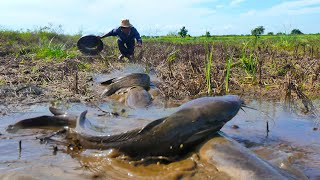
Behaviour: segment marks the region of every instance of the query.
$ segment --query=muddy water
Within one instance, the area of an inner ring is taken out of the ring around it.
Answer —
[[[223,127],[222,131],[231,136],[239,142],[253,151],[262,158],[267,160],[273,164],[288,170],[292,173],[304,173],[309,179],[320,179],[320,130],[314,130],[315,127],[319,128],[320,117],[290,113],[285,111],[282,104],[278,102],[263,102],[254,100],[250,104],[250,106],[261,110],[265,113],[260,113],[256,111],[248,109],[245,109],[246,112],[240,112],[233,120],[229,122]],[[266,121],[269,121],[269,133],[266,132]],[[319,100],[314,102],[319,110]],[[240,128],[233,129],[235,124]]]
[[[165,163],[165,161],[152,161],[148,160],[143,162],[130,160],[130,158],[111,150],[102,151],[94,150],[72,151],[63,144],[57,143],[41,144],[36,138],[52,133],[52,130],[41,130],[37,129],[27,130],[21,130],[14,134],[6,133],[5,128],[9,125],[23,119],[43,115],[50,115],[47,104],[40,104],[28,107],[21,107],[20,111],[0,117],[0,179],[117,179],[178,179],[182,178],[189,179],[231,179],[225,174],[217,171],[215,166],[200,159],[198,148],[178,161],[171,163]],[[272,117],[273,121],[264,115],[256,111],[247,109],[245,113],[241,111],[233,120],[226,124],[222,130],[264,159],[297,175],[303,173],[311,179],[320,179],[320,131],[313,131],[315,120],[311,117],[304,115],[300,116],[288,113],[283,110],[281,103],[252,101],[249,106],[262,110],[267,114]],[[151,121],[168,115],[175,112],[178,108],[162,108],[165,106],[153,106],[146,109],[132,109],[124,107],[120,104],[108,102],[98,106],[104,110],[111,112],[121,112],[119,117],[111,117],[100,111],[96,107],[79,104],[71,104],[68,112],[79,115],[83,110],[88,110],[88,119],[100,129],[90,129],[94,133],[114,134],[143,126]],[[144,72],[144,68],[138,65],[131,65],[121,70],[116,70],[107,75],[98,75],[93,78],[97,82],[135,72],[139,73]],[[270,132],[266,135],[266,122],[269,119]],[[155,76],[151,75],[151,80],[156,81]],[[237,125],[239,129],[234,129],[232,125]],[[19,140],[22,144],[19,151]],[[59,151],[53,150],[55,145]],[[316,104],[319,110],[319,100]],[[93,87],[98,89],[99,85]]]
[[[17,112],[1,118],[0,133],[1,131],[0,142],[0,179],[24,178],[47,179],[89,179],[104,178],[123,179],[132,178],[147,179],[153,177],[175,179],[183,177],[188,178],[192,177],[197,178],[228,177],[216,171],[214,166],[210,165],[205,169],[199,170],[199,166],[204,166],[204,163],[200,163],[198,156],[192,152],[181,160],[170,164],[160,164],[155,161],[148,160],[147,164],[144,162],[130,160],[130,158],[111,150],[102,151],[96,150],[72,151],[65,146],[53,143],[47,144],[40,144],[38,138],[53,132],[49,130],[21,130],[14,134],[6,133],[5,128],[9,125],[23,119],[43,115],[49,115],[46,105],[39,105],[31,107],[27,112]],[[86,109],[90,110],[89,111],[88,119],[93,123],[99,126],[99,130],[96,134],[102,133],[113,134],[123,131],[141,127],[153,120],[170,114],[176,111],[176,108],[167,109],[155,108],[141,109],[137,110],[127,109],[118,117],[111,117],[102,113],[91,107],[73,103],[68,111],[77,114]],[[102,104],[100,107],[107,111],[126,107],[114,107],[108,104]],[[58,152],[53,151],[54,146],[58,146]],[[19,151],[19,141],[22,141],[22,147]],[[90,131],[94,132],[94,128]]]
[[[187,155],[180,160],[173,163],[153,162],[145,163],[137,161],[132,161],[127,157],[111,150],[101,151],[97,150],[69,151],[64,145],[50,144],[40,144],[36,137],[48,134],[49,130],[21,130],[14,134],[7,133],[5,129],[8,125],[25,118],[48,114],[47,105],[36,105],[24,110],[26,112],[16,112],[0,118],[0,179],[10,179],[14,178],[29,179],[94,179],[98,178],[127,179],[142,179],[159,178],[176,179],[180,178],[193,179],[228,179],[227,175],[217,171],[213,165],[200,160],[197,150]],[[281,103],[252,101],[249,106],[261,109],[274,120],[269,123],[270,132],[266,135],[266,120],[270,119],[265,115],[253,110],[242,111],[231,121],[224,126],[223,131],[266,160],[295,174],[303,173],[311,179],[320,179],[320,173],[320,131],[312,131],[316,124],[313,117],[291,114],[284,112]],[[79,104],[72,104],[68,111],[76,114],[85,109],[89,110],[88,118],[94,123],[102,127],[104,133],[112,134],[121,131],[139,127],[153,120],[175,112],[176,108],[167,109],[159,108],[153,108],[136,110],[126,109],[122,117],[112,118],[108,116],[100,116],[104,113],[97,111],[96,107],[91,107]],[[120,109],[123,107],[114,107],[109,104],[102,104],[101,107],[106,110]],[[22,141],[22,148],[19,152],[19,141]],[[54,145],[58,146],[57,153],[53,149]],[[232,125],[237,125],[239,129],[234,129]]]

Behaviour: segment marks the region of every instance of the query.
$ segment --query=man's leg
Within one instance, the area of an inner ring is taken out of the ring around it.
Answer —
[[[117,41],[119,50],[120,52],[123,56],[127,56],[128,54],[128,50],[125,46],[124,42],[119,39]]]
[[[135,42],[134,38],[133,40],[127,42],[126,44],[128,52],[128,58],[131,59],[132,59],[134,55]]]

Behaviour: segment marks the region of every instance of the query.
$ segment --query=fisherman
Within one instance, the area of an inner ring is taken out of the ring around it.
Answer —
[[[116,28],[112,30],[106,34],[100,37],[99,35],[98,38],[103,38],[111,36],[116,36],[118,37],[117,44],[118,42],[118,47],[121,53],[118,59],[121,60],[125,57],[129,59],[130,60],[132,60],[134,55],[135,41],[134,39],[138,40],[137,41],[137,45],[138,47],[142,47],[142,40],[139,33],[136,28],[131,25],[128,19],[122,19],[121,22],[120,27]]]

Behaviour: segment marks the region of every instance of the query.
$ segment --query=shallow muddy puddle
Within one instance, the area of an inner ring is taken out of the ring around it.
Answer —
[[[315,127],[319,128],[319,117],[307,115],[298,115],[294,113],[289,113],[285,111],[282,103],[276,102],[261,102],[254,100],[248,105],[250,106],[263,111],[264,113],[244,108],[246,112],[240,111],[236,117],[222,128],[222,131],[229,135],[253,151],[259,156],[280,167],[289,169],[293,173],[297,173],[301,172],[311,179],[320,179],[320,130],[314,130]],[[269,121],[269,134],[266,130],[266,121]],[[319,108],[319,101],[315,101],[315,105]],[[235,130],[234,125],[239,126]]]
[[[16,133],[8,133],[4,130],[7,126],[25,118],[43,115],[50,115],[47,103],[28,107],[24,107],[23,111],[9,114],[0,118],[0,179],[10,179],[14,178],[29,179],[107,179],[148,179],[153,178],[164,179],[177,179],[181,178],[192,179],[229,179],[224,173],[218,172],[214,166],[203,161],[199,158],[198,151],[192,152],[180,160],[172,163],[154,162],[145,164],[138,161],[131,161],[127,157],[110,150],[101,151],[97,150],[70,151],[66,146],[54,143],[42,144],[36,138],[50,133],[53,131],[36,129],[21,130]],[[255,110],[245,109],[246,112],[240,111],[236,117],[225,125],[222,131],[247,147],[260,156],[273,164],[284,168],[295,174],[303,173],[311,179],[320,179],[320,173],[320,131],[314,131],[315,119],[309,116],[286,113],[283,109],[281,103],[252,101],[248,106],[263,110],[271,119]],[[103,133],[115,134],[120,131],[124,131],[143,126],[151,121],[168,115],[175,112],[178,108],[170,108],[166,109],[157,107],[135,110],[118,106],[114,106],[105,103],[98,106],[107,111],[126,109],[117,117],[108,116],[94,107],[81,104],[71,104],[68,112],[79,115],[83,110],[88,110],[88,120],[102,128]],[[269,125],[270,132],[266,135],[266,120],[270,120]],[[23,142],[21,150],[19,150],[19,141]],[[232,125],[237,125],[239,129],[234,129]],[[59,151],[53,150],[56,144]],[[319,106],[319,101],[315,104]]]

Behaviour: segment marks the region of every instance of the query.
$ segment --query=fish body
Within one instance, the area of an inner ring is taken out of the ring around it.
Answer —
[[[102,85],[107,85],[106,89],[102,92],[101,97],[108,96],[112,95],[113,94],[120,89],[125,88],[136,86],[138,86],[142,87],[147,90],[150,88],[150,78],[148,74],[140,73],[133,73],[126,76],[111,79],[107,81],[101,82]]]
[[[78,116],[66,114],[62,115],[58,115],[52,116],[47,115],[30,118],[19,121],[13,125],[9,125],[6,130],[7,132],[14,133],[21,129],[33,129],[38,128],[42,129],[46,128],[50,129],[55,128],[61,128],[67,126],[71,128],[75,127]]]
[[[202,141],[202,140],[215,133],[222,128],[224,124],[233,118],[237,114],[243,103],[243,102],[238,96],[228,95],[229,96],[213,97],[204,97],[196,99],[182,105],[178,111],[167,117],[156,120],[148,124],[144,127],[115,135],[92,135],[87,133],[85,125],[87,120],[85,116],[87,112],[83,112],[78,118],[76,128],[77,136],[82,146],[86,148],[105,149],[114,148],[133,156],[147,155],[152,156],[169,156],[176,155],[183,152],[187,149]]]

